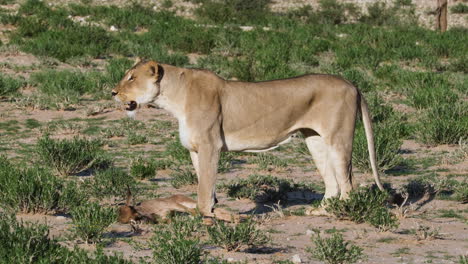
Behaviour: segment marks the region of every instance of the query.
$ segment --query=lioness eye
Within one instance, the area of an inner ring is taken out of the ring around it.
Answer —
[[[132,74],[128,79],[128,81],[133,81],[135,78]]]

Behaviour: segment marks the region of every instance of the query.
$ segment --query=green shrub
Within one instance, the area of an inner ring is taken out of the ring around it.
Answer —
[[[144,144],[148,142],[148,140],[146,136],[141,134],[138,134],[132,131],[131,130],[128,134],[127,132],[127,144],[131,145]]]
[[[303,184],[296,184],[289,180],[277,178],[273,176],[255,175],[251,175],[246,179],[240,179],[234,180],[226,184],[220,186],[220,188],[226,190],[229,197],[238,198],[248,198],[260,202],[275,202],[279,200],[286,200],[288,192],[305,190],[309,190],[311,189]]]
[[[198,180],[197,175],[190,170],[186,169],[178,169],[173,173],[171,175],[172,179],[171,180],[171,185],[175,188],[179,188],[183,186],[195,184],[199,183],[198,182]]]
[[[250,25],[255,24],[264,24],[267,22],[267,18],[271,15],[268,5],[272,0],[260,0],[256,1],[242,0],[202,0],[202,5],[194,12],[198,17],[212,22],[216,24],[232,23],[245,25],[244,24]]]
[[[125,49],[121,43],[104,29],[98,27],[86,25],[86,26],[79,25],[68,18],[68,12],[63,8],[57,8],[53,9],[44,4],[37,1],[26,1],[20,8],[18,12],[17,29],[11,39],[11,43],[19,45],[21,50],[36,55],[53,57],[63,61],[78,57],[89,56],[95,58],[112,52],[121,51]]]
[[[8,76],[2,74],[1,76],[0,74],[0,98],[4,96],[8,96],[16,94],[20,87],[21,88],[24,84],[24,82],[20,80],[8,77]]]
[[[78,173],[89,168],[107,167],[109,165],[110,161],[105,157],[101,148],[103,144],[100,140],[89,140],[84,138],[76,137],[70,140],[66,139],[51,139],[47,134],[38,140],[36,150],[42,162],[56,171],[60,176],[67,176],[74,173]]]
[[[350,192],[348,199],[342,200],[338,198],[331,198],[326,200],[326,211],[334,215],[339,219],[348,219],[357,223],[367,222],[383,231],[398,227],[398,220],[385,206],[388,199],[388,193],[379,190],[375,188],[360,188]]]
[[[155,17],[159,15],[149,7],[143,6],[137,3],[127,5],[123,8],[113,5],[108,6],[100,5],[99,6],[79,4],[70,4],[69,7],[72,14],[76,16],[90,16],[90,19],[104,23],[108,26],[114,26],[120,29],[128,30],[133,32],[140,27],[147,27],[155,23]]]
[[[217,245],[221,245],[225,250],[230,251],[237,251],[241,249],[241,247],[247,246],[248,247],[256,247],[263,246],[270,241],[270,238],[266,235],[264,231],[260,230],[256,225],[255,221],[251,218],[243,222],[233,225],[226,224],[225,222],[219,221],[215,221],[215,225],[207,227],[208,234],[210,239],[210,243]]]
[[[468,129],[468,103],[464,102],[459,102],[454,104],[435,104],[422,115],[417,124],[416,135],[417,138],[420,142],[431,145],[440,144],[456,144],[461,138],[466,137]]]
[[[377,163],[377,168],[381,171],[389,170],[397,166],[402,162],[402,158],[398,152],[402,144],[401,137],[402,124],[400,120],[396,120],[394,121],[390,121],[377,123],[373,123],[374,141]],[[353,154],[352,159],[353,165],[363,171],[371,171],[370,161],[368,151],[368,146],[364,128],[361,121],[356,128],[353,147]]]
[[[329,264],[334,264],[355,263],[360,260],[364,259],[363,249],[344,240],[342,234],[338,233],[332,234],[330,238],[322,238],[318,232],[312,239],[315,245],[315,248],[307,248],[307,252],[311,253],[312,257]]]
[[[71,212],[73,228],[72,230],[75,235],[80,238],[87,243],[92,243],[100,241],[105,230],[109,226],[116,220],[117,216],[115,210],[112,208],[106,208],[102,206],[97,203],[87,203],[80,206],[73,208]]]
[[[201,223],[201,219],[199,218],[191,219],[184,216],[175,216],[169,225],[159,225],[155,227],[155,233],[150,242],[150,246],[153,250],[153,259],[155,263],[168,264],[180,263],[195,264],[201,263],[203,252],[198,233]]]
[[[358,7],[354,4],[350,3],[340,3],[335,0],[319,0],[319,11],[315,12],[311,17],[309,17],[308,23],[329,24],[335,25],[340,24],[347,22],[349,18],[354,18],[359,17],[359,11]]]
[[[99,248],[92,254],[85,250],[76,247],[72,250],[66,247],[61,245],[55,240],[49,238],[49,231],[47,225],[31,224],[25,224],[16,220],[14,215],[8,216],[0,213],[0,235],[3,239],[0,243],[0,259],[5,263],[44,263],[59,264],[64,262],[73,264],[84,263],[109,264],[130,264],[131,262],[127,261],[120,257],[116,256],[108,256],[104,254],[103,250]]]
[[[37,213],[64,212],[88,199],[81,190],[72,182],[65,182],[53,175],[47,170],[36,168],[22,169],[13,164],[4,157],[0,157],[0,203],[5,207],[21,211],[27,213]]]
[[[104,76],[96,72],[86,73],[77,72],[65,70],[66,71],[60,71],[46,70],[48,71],[38,72],[31,75],[31,83],[39,88],[40,91],[46,95],[71,99],[75,99],[77,102],[77,98],[85,94],[93,94],[102,95],[102,91],[100,90],[104,81]]]
[[[124,170],[117,168],[112,167],[105,170],[99,170],[94,174],[94,178],[86,181],[85,183],[88,189],[92,190],[93,195],[99,198],[114,196],[123,198],[126,197],[127,191],[129,187],[134,195],[137,191],[137,184],[134,178],[129,176]]]
[[[189,151],[184,147],[183,147],[178,138],[172,141],[166,146],[165,155],[169,156],[172,160],[180,164],[187,164],[185,165],[191,164],[191,159]]]
[[[454,191],[454,196],[455,200],[459,201],[463,203],[468,203],[468,182],[466,181],[459,183],[455,186]]]
[[[154,162],[140,158],[139,158],[132,161],[130,169],[130,173],[133,178],[144,179],[149,178],[153,178],[156,174],[156,170],[158,165]]]
[[[40,127],[42,125],[38,120],[34,119],[26,119],[25,124],[26,127],[30,129],[32,129]]]
[[[288,167],[286,161],[271,154],[265,153],[260,153],[256,155],[251,159],[250,158],[250,162],[254,164],[258,164],[258,168],[262,170],[266,170],[272,168],[270,167],[277,168],[284,168]]]
[[[463,3],[458,3],[458,4],[451,6],[450,10],[452,13],[467,14],[468,12],[468,5],[467,5]]]

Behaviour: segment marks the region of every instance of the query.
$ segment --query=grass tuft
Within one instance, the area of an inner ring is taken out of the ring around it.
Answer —
[[[225,250],[230,251],[239,251],[243,246],[252,247],[258,247],[263,246],[270,241],[270,238],[266,235],[264,231],[260,230],[253,219],[251,217],[244,222],[242,222],[234,225],[230,225],[224,222],[220,221],[215,221],[215,225],[207,227],[208,234],[210,239],[210,243],[217,245],[221,245]]]
[[[383,192],[375,188],[360,188],[350,192],[348,199],[342,200],[338,198],[330,198],[325,201],[326,211],[334,215],[339,219],[348,219],[357,223],[367,222],[383,231],[386,231],[398,227],[398,220],[395,215],[390,212],[385,206],[388,199],[388,192]]]
[[[9,208],[27,213],[38,213],[65,212],[83,202],[87,199],[86,195],[72,182],[65,182],[53,175],[48,171],[44,169],[36,168],[21,169],[16,165],[12,163],[4,157],[0,157],[0,202],[3,207]]]
[[[71,174],[78,173],[89,168],[109,167],[110,162],[106,157],[105,159],[101,146],[104,144],[99,140],[89,140],[84,138],[76,137],[70,140],[65,139],[59,140],[51,139],[47,134],[38,140],[36,150],[42,162],[55,170],[59,176],[67,176]]]
[[[303,184],[297,184],[289,180],[277,178],[273,176],[255,175],[251,175],[246,179],[240,179],[234,180],[226,184],[220,186],[220,188],[225,189],[229,197],[238,198],[248,198],[260,202],[274,202],[287,199],[287,193],[293,191],[310,190],[311,188]]]
[[[178,263],[197,264],[202,262],[203,252],[198,232],[201,225],[201,219],[197,217],[193,219],[186,216],[179,216],[172,217],[171,223],[167,225],[160,225],[156,226],[154,235],[151,240],[150,246],[153,250],[153,259],[155,263],[168,264]]]
[[[91,254],[87,251],[77,247],[70,249],[61,245],[55,240],[49,238],[49,228],[45,225],[18,222],[13,215],[5,215],[1,212],[0,217],[0,235],[3,239],[0,243],[0,259],[5,263],[46,263],[57,264],[64,263],[64,259],[68,263],[85,263],[108,264],[131,264],[120,256],[107,256],[100,247],[95,252]]]
[[[318,232],[312,239],[315,245],[315,248],[307,248],[307,252],[311,253],[312,257],[324,262],[325,263],[332,264],[355,263],[360,260],[364,259],[363,249],[351,243],[344,240],[342,234],[338,233],[332,234],[330,238],[322,238]]]
[[[97,203],[86,203],[82,205],[74,208],[71,211],[73,227],[73,232],[75,236],[80,238],[87,243],[92,243],[100,241],[105,230],[105,229],[117,219],[117,216],[115,210],[111,208],[107,208],[103,207]]]

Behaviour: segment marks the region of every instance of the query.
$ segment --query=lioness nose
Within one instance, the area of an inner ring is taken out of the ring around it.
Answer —
[[[118,93],[114,91],[113,90],[111,94],[113,95],[111,96],[116,96]]]

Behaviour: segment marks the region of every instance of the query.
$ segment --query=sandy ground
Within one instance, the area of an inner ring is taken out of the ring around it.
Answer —
[[[290,260],[300,258],[302,263],[320,263],[310,257],[306,249],[313,246],[311,239],[314,228],[323,231],[334,229],[340,230],[346,239],[354,242],[363,248],[368,258],[361,263],[431,263],[457,263],[458,256],[468,253],[467,206],[453,201],[438,200],[420,201],[406,208],[408,211],[404,218],[400,218],[400,227],[392,232],[381,232],[367,224],[358,224],[347,221],[339,221],[330,217],[306,216],[281,216],[281,211],[262,212],[263,206],[247,199],[231,200],[222,192],[217,195],[221,205],[235,212],[244,213],[260,208],[258,215],[262,219],[261,227],[269,231],[273,242],[267,247],[256,251],[226,252],[220,248],[206,246],[206,249],[210,254],[233,260],[245,260],[249,263],[273,263],[277,260]],[[65,120],[76,118],[100,118],[106,122],[123,118],[125,113],[118,109],[110,109],[104,113],[96,116],[86,117],[86,107],[79,108],[75,111],[48,111],[17,109],[11,103],[0,103],[1,121],[16,120],[20,123],[29,118],[44,122],[60,119]],[[106,247],[106,251],[123,253],[126,257],[136,260],[140,257],[151,257],[152,252],[146,245],[152,235],[151,225],[141,225],[146,232],[138,235],[132,233],[129,225],[113,224],[106,236],[114,239]],[[267,171],[259,171],[252,163],[236,167],[227,173],[220,174],[218,181],[222,182],[237,178],[243,178],[253,173],[271,174],[279,177],[321,184],[321,180],[313,165],[290,166],[286,169]],[[29,221],[45,223],[51,227],[51,236],[63,239],[70,231],[71,223],[69,216],[57,215],[18,215],[19,218]],[[405,158],[416,157],[437,157],[442,158],[457,150],[457,146],[439,146],[431,148],[419,144],[413,141],[405,141],[402,151]],[[164,196],[175,193],[190,195],[196,192],[195,186],[189,186],[174,190],[169,183],[169,171],[158,171],[156,178],[159,186],[157,193]],[[438,164],[422,171],[441,171],[440,176],[449,174],[468,175],[468,160],[453,164]],[[136,119],[150,123],[153,119],[176,121],[163,110],[150,108],[141,110]],[[439,238],[434,239],[420,240],[412,233],[419,225],[429,227],[433,230],[439,230]],[[21,148],[21,144],[33,144],[41,131],[34,131],[28,136],[11,142],[12,149]],[[414,174],[400,176],[382,175],[384,181],[396,186],[406,183]],[[311,201],[306,200],[284,200],[282,211],[298,209]],[[70,247],[77,244],[81,247],[92,250],[95,245],[86,245],[78,240],[66,239],[62,243]],[[370,175],[360,173],[356,171],[355,174],[358,185],[372,182]],[[131,147],[132,149],[150,151],[160,150],[160,146],[144,144]],[[441,217],[443,210],[455,210],[460,218]],[[299,139],[294,139],[292,145],[298,144]],[[319,193],[313,197],[321,197]]]

